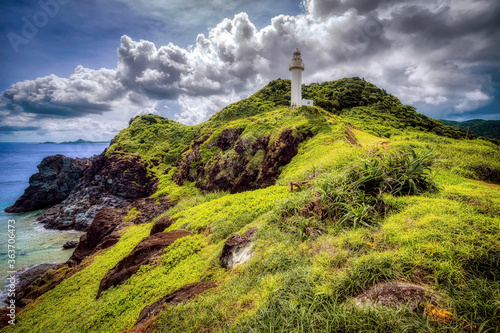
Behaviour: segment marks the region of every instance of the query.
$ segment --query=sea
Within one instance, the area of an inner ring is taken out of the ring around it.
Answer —
[[[18,214],[8,214],[4,212],[5,208],[13,204],[29,185],[29,179],[31,175],[38,172],[37,166],[45,156],[60,154],[70,157],[89,157],[100,154],[110,143],[42,143],[38,144],[30,143],[0,143],[0,286],[5,286],[10,272],[28,268],[34,265],[45,263],[61,263],[68,260],[74,249],[63,249],[62,246],[65,242],[78,240],[83,233],[76,231],[61,231],[45,229],[42,225],[36,222],[36,217],[42,214],[44,210],[35,211]],[[8,252],[9,241],[11,246],[15,247],[15,256]],[[0,300],[5,294],[5,288],[0,292]]]

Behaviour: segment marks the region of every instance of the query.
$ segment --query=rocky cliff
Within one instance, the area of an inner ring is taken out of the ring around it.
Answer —
[[[58,154],[51,156],[45,157],[37,167],[39,172],[31,176],[29,180],[29,187],[25,189],[24,194],[11,206],[4,210],[9,213],[17,213],[46,208],[62,202],[68,196],[91,163],[90,159],[84,158],[77,158],[75,159]]]
[[[97,213],[105,207],[114,208],[125,207],[136,199],[142,198],[149,195],[153,186],[152,177],[148,174],[146,166],[139,156],[116,154],[108,156],[103,151],[93,162],[68,197],[61,203],[49,209],[37,219],[48,228],[64,230],[71,229],[86,231]]]

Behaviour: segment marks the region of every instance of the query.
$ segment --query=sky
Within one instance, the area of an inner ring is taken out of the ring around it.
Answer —
[[[129,118],[142,114],[153,113],[189,125],[201,123],[225,106],[253,94],[275,78],[290,78],[288,66],[295,48],[300,48],[305,66],[303,83],[321,82],[356,76],[362,77],[399,98],[403,103],[415,106],[418,112],[437,119],[465,120],[472,119],[500,119],[500,2],[495,0],[180,0],[0,0],[0,141],[19,141],[24,142],[84,140],[109,140],[128,124]]]

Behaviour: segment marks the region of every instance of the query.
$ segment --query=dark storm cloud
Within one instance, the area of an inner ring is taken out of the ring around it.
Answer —
[[[0,132],[4,132],[4,134],[10,134],[19,131],[34,131],[39,129],[39,127],[31,126],[18,127],[16,126],[0,126]]]
[[[469,35],[482,34],[486,37],[498,33],[500,26],[500,2],[491,2],[487,10],[483,10],[478,13],[471,10],[466,10],[462,12],[457,12],[450,6],[444,6],[435,12],[424,6],[411,4],[403,6],[396,11],[392,13],[392,19],[395,29],[406,34],[413,34],[430,41],[435,40],[442,41],[451,40],[455,38],[461,38]],[[475,6],[473,1],[470,6]]]
[[[353,9],[357,10],[358,14],[365,14],[379,7],[380,3],[387,3],[387,1],[381,0],[349,0],[345,1],[335,0],[325,0],[321,1],[306,1],[307,4],[310,5],[310,11],[316,16],[324,18],[334,15],[341,15],[347,11]]]
[[[297,46],[301,49],[306,68],[304,76],[306,82],[318,82],[352,76],[364,77],[397,96],[405,103],[418,105],[430,116],[467,114],[492,102],[498,85],[500,4],[480,0],[472,2],[463,0],[427,1],[310,0],[304,2],[305,13],[296,16],[280,15],[273,18],[268,26],[258,29],[246,13],[237,14],[231,19],[224,19],[205,34],[199,34],[193,45],[185,48],[172,44],[158,46],[147,40],[135,40],[127,35],[121,38],[116,69],[91,70],[79,66],[69,79],[52,76],[17,83],[3,95],[0,101],[4,111],[9,111],[3,117],[34,114],[46,117],[78,117],[89,113],[102,114],[111,113],[124,105],[144,105],[144,112],[155,112],[158,100],[171,101],[181,109],[176,119],[186,123],[199,123],[224,106],[238,98],[247,96],[273,79],[289,77],[288,66],[292,52]]]

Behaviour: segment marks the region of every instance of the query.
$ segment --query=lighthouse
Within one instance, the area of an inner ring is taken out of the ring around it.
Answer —
[[[310,100],[302,100],[302,72],[304,69],[304,64],[302,61],[300,52],[297,48],[293,53],[293,58],[289,65],[289,69],[291,72],[292,79],[291,80],[291,108],[297,107],[303,105],[307,105],[312,106],[314,101]]]

